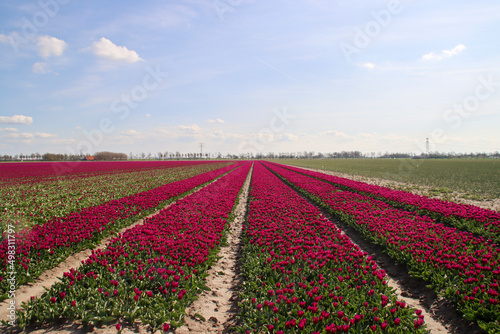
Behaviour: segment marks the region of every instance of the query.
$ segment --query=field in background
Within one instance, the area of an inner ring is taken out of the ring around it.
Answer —
[[[450,192],[451,190],[465,193],[470,199],[477,199],[500,198],[500,160],[494,159],[431,159],[427,160],[397,159],[321,159],[301,160],[274,160],[277,162],[302,167],[314,168],[354,175],[384,179],[431,187],[431,191],[442,193]]]

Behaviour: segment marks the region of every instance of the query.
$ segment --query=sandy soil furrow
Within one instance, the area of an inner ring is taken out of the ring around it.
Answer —
[[[221,248],[219,254],[220,258],[217,262],[208,272],[209,276],[206,279],[206,284],[212,291],[204,291],[196,301],[186,310],[185,325],[179,328],[174,332],[177,334],[200,333],[229,333],[236,323],[238,286],[240,285],[241,279],[238,273],[238,260],[240,256],[242,226],[246,213],[250,182],[253,169],[252,167],[248,175],[239,198],[239,202],[236,211],[236,219],[231,223],[230,230],[227,236],[227,245]]]

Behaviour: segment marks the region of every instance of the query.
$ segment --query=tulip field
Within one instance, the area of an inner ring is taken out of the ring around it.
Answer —
[[[191,161],[175,162],[157,161],[153,162],[126,162],[58,164],[0,164],[0,298],[8,303],[14,283],[16,289],[30,282],[76,253],[90,248],[89,255],[78,267],[70,268],[48,290],[16,308],[15,326],[36,328],[67,319],[84,326],[113,325],[119,333],[122,325],[140,323],[152,331],[174,332],[184,324],[188,308],[207,287],[208,270],[218,261],[218,253],[224,245],[247,179],[250,183],[240,243],[238,297],[235,303],[237,324],[231,331],[238,333],[426,333],[430,330],[421,309],[409,306],[388,283],[390,277],[380,266],[376,255],[370,255],[350,239],[339,226],[349,226],[368,243],[380,248],[415,279],[420,280],[455,306],[460,316],[488,333],[500,333],[500,213],[468,205],[448,202],[272,162],[258,161]],[[14,324],[1,318],[2,327]],[[144,222],[129,227],[143,217]]]
[[[0,164],[0,225],[4,231],[5,222],[10,219],[18,222],[17,229],[44,223],[55,217],[62,217],[68,214],[91,206],[95,206],[117,198],[123,197],[154,188],[160,185],[188,178],[192,176],[228,165],[227,163],[186,162],[137,162],[90,162],[44,163]]]
[[[53,286],[50,291],[41,298],[29,303],[25,312],[20,317],[21,322],[50,322],[62,316],[80,320],[85,324],[103,322],[120,317],[132,322],[137,318],[157,329],[165,325],[175,327],[182,322],[184,310],[203,288],[203,273],[214,260],[224,231],[241,188],[250,168],[250,163],[245,165],[226,175],[208,186],[163,210],[143,224],[131,229],[111,240],[105,251],[94,252],[79,269],[68,272],[60,283]]]
[[[248,224],[246,231],[243,266],[246,279],[243,288],[242,318],[244,323],[240,332],[247,333],[264,328],[271,332],[337,333],[404,332],[424,333],[422,319],[418,317],[419,311],[410,309],[397,300],[397,296],[386,284],[385,273],[377,268],[376,263],[349,240],[334,224],[321,215],[318,209],[299,196],[262,165],[257,165],[254,172],[249,210]]]
[[[156,186],[152,189],[134,193],[128,196],[113,199],[104,203],[96,196],[97,201],[91,206],[80,208],[74,207],[71,203],[79,201],[71,191],[75,191],[75,187],[70,187],[69,194],[61,193],[67,189],[61,188],[58,182],[44,185],[38,184],[34,185],[35,190],[16,194],[19,190],[12,187],[1,188],[5,191],[2,200],[2,205],[10,207],[4,209],[5,214],[2,218],[2,225],[3,229],[10,224],[17,232],[16,258],[15,267],[9,259],[9,241],[4,237],[0,245],[0,297],[3,301],[7,296],[6,290],[10,284],[6,281],[7,273],[14,268],[16,272],[16,284],[23,284],[39,276],[43,271],[51,268],[61,262],[70,254],[82,249],[91,248],[102,239],[112,233],[114,229],[126,226],[153,211],[158,207],[193,188],[209,181],[215,177],[227,171],[232,167],[227,167],[211,172],[202,173],[208,169],[191,166],[188,170],[180,170],[176,167],[172,172],[169,168],[163,169],[166,173],[160,183],[146,183],[149,188]],[[22,222],[32,217],[38,206],[31,201],[32,197],[40,197],[40,201],[52,207],[59,206],[66,212],[71,209],[74,209],[61,217],[57,216],[42,220],[44,224],[36,224],[31,228],[23,228]],[[81,178],[81,174],[77,174],[78,188],[85,189],[95,186],[96,178],[86,179]],[[36,179],[11,178],[10,185],[16,181],[25,184],[36,183]],[[59,198],[55,200],[46,197],[37,187],[48,189]],[[136,173],[126,176],[130,178],[136,176],[135,182],[141,182],[141,175]],[[171,183],[167,183],[159,187],[162,183],[182,179],[198,174],[196,177]],[[113,192],[113,197],[126,195],[129,188],[125,182],[124,193],[118,195]],[[14,220],[9,214],[11,206],[15,206]],[[108,182],[96,183],[103,188],[109,186]],[[28,215],[24,209],[34,210]],[[97,191],[104,195],[104,188]],[[24,202],[16,198],[28,199]]]
[[[265,164],[275,173],[288,183],[326,209],[347,224],[352,226],[369,241],[382,247],[396,262],[405,264],[410,274],[422,279],[434,288],[436,292],[445,296],[456,303],[459,310],[467,320],[476,322],[484,329],[496,333],[500,328],[499,288],[500,268],[500,249],[493,240],[446,224],[447,220],[441,221],[420,213],[419,209],[449,218],[461,217],[467,221],[484,224],[484,229],[493,233],[497,230],[489,226],[499,226],[498,213],[460,204],[455,204],[422,198],[418,202],[418,196],[404,195],[399,192],[390,193],[390,189],[378,189],[373,186],[362,188],[359,183],[351,184],[344,179],[329,176],[293,167]],[[398,200],[400,204],[410,203],[416,210],[406,211],[386,203]],[[373,198],[373,193],[388,200],[384,201]],[[346,184],[352,187],[353,191],[345,190]],[[371,193],[366,196],[361,193]]]

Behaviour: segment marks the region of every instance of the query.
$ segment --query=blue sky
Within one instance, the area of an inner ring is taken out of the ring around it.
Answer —
[[[500,149],[500,49],[497,36],[500,31],[500,3],[496,1],[416,1],[306,0],[288,1],[226,0],[146,1],[85,1],[63,0],[17,1],[9,0],[0,2],[0,154],[41,153],[92,153],[100,151],[112,151],[128,153],[199,152],[201,142],[205,152],[238,153],[360,150],[364,152],[421,152],[425,150],[425,139],[429,138],[431,150],[443,152],[492,152]]]

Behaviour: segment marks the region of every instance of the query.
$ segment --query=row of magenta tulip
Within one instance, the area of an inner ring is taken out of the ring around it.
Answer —
[[[466,319],[477,322],[483,329],[494,332],[500,318],[499,298],[500,258],[500,251],[498,247],[482,237],[475,237],[471,234],[436,222],[432,218],[418,216],[414,213],[396,209],[385,203],[363,195],[342,190],[332,185],[290,170],[269,164],[269,168],[306,195],[311,197],[345,223],[354,227],[368,240],[383,247],[390,256],[397,261],[405,264],[411,274],[426,281],[439,293],[454,301]]]
[[[287,169],[328,182],[344,190],[351,191],[366,195],[385,202],[399,209],[416,212],[420,215],[426,215],[438,221],[471,233],[493,240],[500,245],[500,213],[495,211],[482,208],[473,205],[463,204],[432,198],[411,193],[356,181],[290,166],[278,165]]]
[[[244,248],[242,264],[243,282],[239,317],[242,324],[238,330],[242,333],[375,333],[425,333],[424,320],[420,310],[411,309],[403,302],[398,301],[395,293],[387,284],[384,271],[378,268],[372,258],[362,251],[314,206],[306,201],[258,162],[254,167],[250,195],[249,212],[243,239]]]
[[[79,319],[85,324],[92,324],[113,321],[117,319],[132,323],[137,319],[151,326],[154,331],[159,328],[175,328],[182,323],[185,309],[205,287],[204,282],[207,268],[214,263],[228,223],[232,219],[234,206],[252,164],[247,163],[212,183],[162,210],[154,216],[146,219],[145,223],[129,229],[111,240],[105,250],[93,251],[92,255],[78,268],[65,273],[61,281],[55,284],[38,299],[34,299],[24,306],[24,312],[18,312],[19,325],[51,323],[60,318]]]
[[[114,230],[125,227],[156,210],[181,195],[222,175],[242,163],[238,163],[212,171],[197,175],[188,179],[171,183],[146,191],[122,198],[113,200],[97,206],[89,207],[60,218],[55,218],[42,225],[36,225],[31,229],[27,229],[17,234],[14,261],[9,256],[13,251],[10,247],[9,241],[5,237],[0,245],[0,300],[6,299],[6,292],[10,285],[5,278],[11,270],[11,263],[15,262],[17,287],[37,277],[44,271],[53,267],[75,252],[88,248],[92,248],[105,237],[111,234]]]
[[[85,178],[91,175],[100,175],[143,170],[170,168],[197,165],[210,164],[214,161],[123,161],[115,162],[104,161],[100,162],[47,162],[43,163],[37,162],[26,162],[18,163],[0,164],[0,187],[14,183],[14,184],[37,183],[44,181],[60,180],[66,178]]]
[[[8,186],[0,186],[0,232],[5,231],[4,227],[10,222],[15,222],[15,229],[19,231],[26,228],[30,228],[37,224],[41,225],[56,217],[61,217],[91,206],[96,206],[112,200],[128,196],[155,188],[161,185],[184,179],[229,165],[231,163],[219,162],[218,163],[196,164],[175,167],[177,164],[164,165],[162,169],[154,165],[148,168],[146,163],[136,170],[124,170],[120,169],[110,170],[102,174],[90,173],[85,177],[80,173],[77,177],[67,176],[56,181],[36,180],[32,179],[29,183],[20,185],[15,183]],[[121,165],[120,161],[113,164]]]

